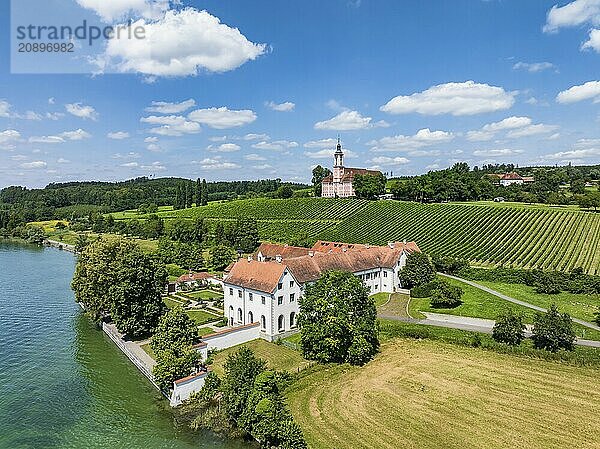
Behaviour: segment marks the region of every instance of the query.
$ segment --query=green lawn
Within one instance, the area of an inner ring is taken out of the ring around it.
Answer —
[[[430,298],[411,298],[409,306],[410,315],[414,318],[424,318],[423,312],[429,312],[495,320],[499,314],[511,308],[516,312],[523,314],[525,323],[532,324],[536,311],[526,307],[517,305],[501,299],[491,294],[459,281],[443,278],[451,284],[461,287],[465,292],[462,298],[464,304],[452,309],[438,309],[430,307]],[[536,294],[533,288],[517,284],[506,284],[486,282],[480,282],[485,285],[509,296],[546,308],[556,301],[561,311],[569,313],[574,317],[590,321],[593,321],[593,304],[598,304],[597,295],[577,295],[566,293],[558,295],[546,295]],[[600,340],[600,332],[585,327],[578,324],[574,324],[576,335],[581,338]],[[587,315],[582,313],[585,310],[589,311]]]
[[[209,313],[203,310],[188,310],[186,312],[190,318],[194,321],[199,325],[203,325],[210,322],[219,320],[223,317],[215,314]]]
[[[309,362],[303,359],[300,352],[291,349],[284,346],[258,339],[241,345],[224,350],[215,355],[212,368],[219,375],[223,375],[223,365],[228,355],[235,352],[240,346],[245,346],[252,350],[256,356],[266,361],[269,369],[293,372],[297,372],[302,369],[308,366]]]
[[[206,327],[202,327],[198,329],[198,335],[200,335],[200,337],[204,336],[209,335],[215,332],[212,328]]]
[[[203,290],[201,291],[185,293],[183,295],[190,298],[197,299],[208,300],[223,299],[223,294],[214,291],[208,290]]]
[[[510,284],[494,282],[480,281],[476,281],[479,283],[506,295],[529,303],[541,307],[548,308],[555,302],[561,311],[569,313],[573,317],[592,322],[595,318],[595,313],[598,312],[600,305],[600,295],[594,295],[576,294],[565,292],[554,295],[536,293],[534,288],[521,284]]]
[[[141,347],[152,359],[156,359],[155,356],[155,355],[150,345],[150,343],[145,343],[147,344],[141,345]]]
[[[379,307],[388,301],[390,294],[388,293],[381,292],[370,296],[375,302],[376,307]]]
[[[463,304],[453,309],[439,309],[430,307],[430,298],[411,298],[409,307],[410,315],[414,318],[422,318],[425,316],[421,312],[429,312],[440,313],[470,317],[489,319],[496,319],[499,314],[510,308],[516,311],[524,314],[526,322],[533,322],[534,311],[525,307],[512,304],[486,292],[459,281],[443,278],[451,284],[460,287],[464,290],[464,294],[462,298]]]
[[[170,309],[174,308],[178,306],[183,306],[183,304],[177,301],[167,298],[163,298],[163,301],[167,306]]]

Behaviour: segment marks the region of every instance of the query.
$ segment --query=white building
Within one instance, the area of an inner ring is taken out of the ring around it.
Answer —
[[[224,280],[224,313],[228,320],[230,326],[240,326],[260,322],[261,335],[268,340],[284,337],[297,331],[298,301],[302,297],[305,285],[318,280],[323,272],[335,270],[349,272],[358,276],[369,289],[371,294],[382,292],[392,293],[401,289],[398,273],[405,265],[408,254],[420,250],[414,242],[407,243],[397,242],[384,247],[319,241],[312,249],[279,246],[280,252],[290,254],[308,252],[308,254],[286,258],[277,253],[273,259],[271,252],[277,248],[272,245],[261,247],[258,252],[260,260],[256,260],[252,257],[238,261]]]
[[[334,154],[334,164],[332,174],[324,178],[322,182],[322,197],[337,198],[355,197],[354,182],[355,175],[370,175],[374,176],[383,175],[380,171],[355,168],[348,168],[344,166],[344,155],[340,141],[338,140],[337,148]]]

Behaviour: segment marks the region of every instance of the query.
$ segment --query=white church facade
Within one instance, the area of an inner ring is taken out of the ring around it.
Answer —
[[[380,171],[356,168],[349,168],[344,166],[344,154],[341,143],[338,138],[337,147],[334,156],[334,164],[332,174],[324,178],[322,182],[322,197],[331,198],[344,198],[353,197],[356,195],[354,187],[354,179],[356,175],[370,175],[374,176],[381,175]]]

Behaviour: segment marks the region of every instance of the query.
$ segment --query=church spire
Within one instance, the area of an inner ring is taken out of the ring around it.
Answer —
[[[338,141],[336,150],[334,154],[334,167],[343,167],[343,162],[344,154],[342,150],[341,140],[339,136],[338,137]]]

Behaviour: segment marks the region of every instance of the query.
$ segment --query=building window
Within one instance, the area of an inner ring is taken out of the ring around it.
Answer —
[[[266,329],[266,319],[264,315],[262,315],[261,318],[261,328],[264,332]]]
[[[282,305],[283,303],[284,296],[283,298],[283,296],[279,296],[278,299],[278,305]]]
[[[383,273],[383,277],[386,278],[387,278],[387,271],[384,271]]]
[[[283,283],[278,283],[278,288],[280,291],[283,287]]]
[[[293,293],[291,294],[290,295],[290,302],[294,302],[295,300],[295,294]]]
[[[278,330],[279,332],[283,332],[285,329],[285,319],[283,315],[280,315],[278,319]]]
[[[234,295],[233,288],[229,288],[229,295],[232,296]]]
[[[230,306],[229,309],[229,324],[232,325],[234,324],[234,310],[233,306]]]
[[[265,296],[261,296],[261,302],[263,306],[264,304],[265,306],[266,302]]]
[[[292,288],[294,287],[294,282],[292,279],[289,284],[291,289]]]
[[[249,293],[249,300],[252,301],[253,299],[253,294],[251,293]]]
[[[291,328],[295,328],[296,326],[296,316],[295,312],[291,312],[290,317],[290,326]]]
[[[238,297],[241,298],[242,298],[242,290],[238,290]]]
[[[250,324],[254,323],[253,313],[251,312],[249,312],[248,315],[248,324]]]
[[[238,322],[241,323],[243,322],[243,313],[241,308],[239,308],[238,311]]]

